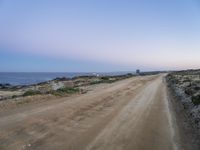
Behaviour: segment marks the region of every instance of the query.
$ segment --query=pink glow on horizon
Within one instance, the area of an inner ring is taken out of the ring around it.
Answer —
[[[13,5],[8,4],[2,5],[1,11],[8,15],[0,15],[2,22],[0,25],[0,48],[2,47],[9,51],[20,52],[30,54],[41,55],[47,57],[67,59],[85,60],[132,66],[142,66],[146,67],[151,66],[152,69],[177,69],[200,68],[200,28],[199,30],[200,22],[199,16],[200,10],[195,2],[177,2],[172,6],[170,2],[166,5],[157,2],[156,5],[141,4],[133,3],[134,4],[122,3],[126,6],[116,3],[114,3],[117,7],[106,7],[107,5],[96,3],[88,3],[88,8],[80,2],[80,6],[72,2],[63,2],[63,5],[51,3],[41,5],[29,3],[24,1],[22,4],[13,1]],[[110,6],[114,4],[110,2]]]

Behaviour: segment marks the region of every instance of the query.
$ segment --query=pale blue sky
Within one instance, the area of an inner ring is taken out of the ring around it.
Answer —
[[[160,70],[177,69],[200,68],[200,2],[197,0],[119,0],[73,0],[69,1],[65,0],[36,0],[32,1],[26,0],[0,0],[0,71],[74,71],[129,71],[139,68],[143,70]]]

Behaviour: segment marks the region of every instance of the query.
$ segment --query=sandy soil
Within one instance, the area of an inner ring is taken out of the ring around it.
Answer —
[[[168,105],[166,90],[163,80],[163,75],[159,75],[155,76],[136,77],[120,81],[115,83],[99,86],[93,90],[83,95],[76,95],[72,97],[62,98],[24,106],[10,110],[2,111],[0,113],[0,149],[22,150],[27,149],[52,150],[95,150],[149,150],[169,150],[178,149],[178,146],[175,141],[174,138],[176,134],[174,131],[172,119]]]
[[[10,96],[11,97],[13,95],[20,95],[22,93],[19,91],[0,91],[0,97],[9,97]]]

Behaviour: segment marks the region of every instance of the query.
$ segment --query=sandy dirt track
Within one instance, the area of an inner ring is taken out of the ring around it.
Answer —
[[[98,86],[94,90],[82,95],[62,98],[20,107],[15,109],[0,112],[0,149],[18,150],[28,149],[51,150],[125,150],[168,150],[179,149],[174,139],[175,134],[167,100],[166,89],[163,79],[164,75],[162,75],[139,77],[135,77],[107,85],[103,84]]]

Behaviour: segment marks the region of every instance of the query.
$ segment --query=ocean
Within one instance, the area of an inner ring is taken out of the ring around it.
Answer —
[[[6,72],[0,72],[0,84],[5,84],[7,83],[13,85],[25,85],[36,84],[41,82],[48,81],[54,79],[58,77],[64,77],[71,78],[76,76],[93,75],[99,74],[100,75],[121,75],[129,73],[130,72],[118,72],[100,73],[83,73],[75,72],[77,73],[71,72],[66,73],[48,72],[49,73],[41,72]]]

